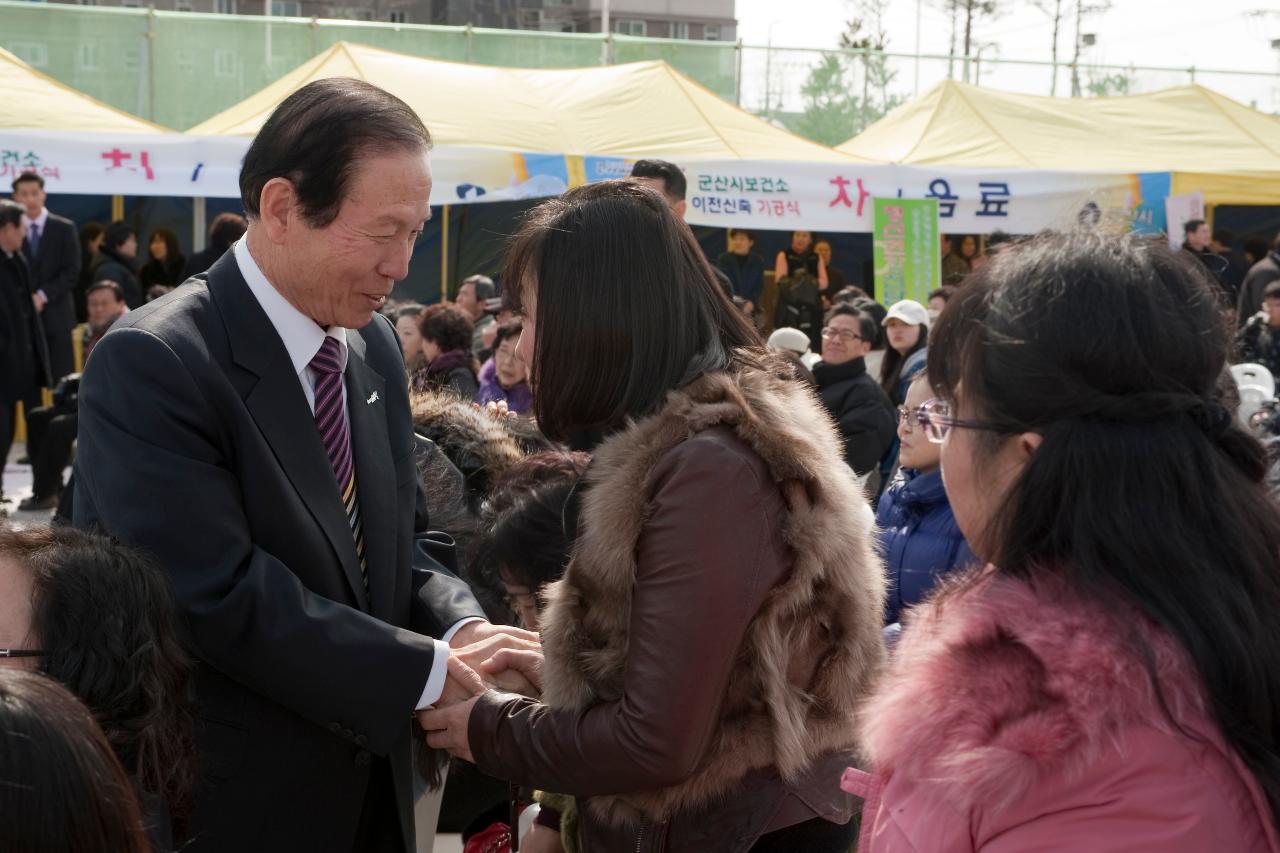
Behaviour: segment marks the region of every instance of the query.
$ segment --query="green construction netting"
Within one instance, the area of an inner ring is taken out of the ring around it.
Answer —
[[[605,57],[599,34],[571,34],[325,20],[151,11],[147,9],[92,7],[0,1],[0,45],[50,76],[116,107],[171,128],[186,129],[244,99],[338,41],[350,41],[417,56],[488,65],[541,68],[585,67],[600,64]],[[648,40],[617,36],[613,44],[612,61],[619,63],[661,58],[721,96],[733,100],[737,94],[736,44]]]

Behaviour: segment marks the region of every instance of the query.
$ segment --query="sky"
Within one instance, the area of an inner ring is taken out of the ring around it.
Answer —
[[[1088,18],[1082,31],[1096,35],[1096,46],[1086,49],[1085,59],[1104,64],[1253,71],[1273,74],[1280,72],[1280,52],[1270,46],[1272,39],[1280,39],[1280,4],[1267,0],[1116,0],[1109,11]],[[824,49],[836,47],[845,21],[857,15],[857,0],[790,0],[784,5],[774,0],[736,0],[739,35],[745,44]],[[1052,22],[1028,0],[998,0],[1007,12],[980,24],[975,41],[993,43],[983,54],[1003,59],[1049,60]],[[921,53],[946,54],[950,35],[950,17],[939,10],[939,0],[893,0],[885,20],[890,52],[915,53],[918,9],[920,5]],[[1199,74],[1196,81],[1269,111],[1280,112],[1280,77]],[[775,55],[771,66],[772,98],[781,97],[787,110],[799,99],[798,84],[815,55]],[[983,71],[987,85],[1048,95],[1049,71],[1008,66],[1000,71]],[[1139,86],[1145,90],[1190,82],[1186,73],[1139,72]],[[744,103],[751,104],[763,94],[762,75],[752,57],[744,74]],[[922,63],[920,87],[922,92],[944,75],[945,63]],[[915,84],[914,63],[903,59],[898,82],[910,94]],[[1060,58],[1070,55],[1075,22],[1067,22],[1060,36]],[[1250,13],[1265,9],[1276,10],[1261,16]],[[1056,94],[1064,94],[1065,73]]]

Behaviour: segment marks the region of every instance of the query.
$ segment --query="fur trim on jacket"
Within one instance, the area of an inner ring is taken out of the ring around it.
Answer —
[[[1048,577],[1031,582],[999,575],[986,568],[984,577],[960,579],[973,585],[947,593],[908,614],[891,669],[864,713],[863,746],[874,767],[936,786],[944,799],[962,812],[977,806],[998,812],[1048,778],[1076,778],[1119,742],[1124,732],[1139,725],[1174,734],[1133,642],[1146,644],[1169,712],[1181,723],[1196,728],[1209,718],[1202,691],[1189,659],[1176,643],[1136,611],[1124,617],[1073,594],[1060,579]]]
[[[563,579],[548,589],[542,636],[545,651],[544,701],[558,709],[578,710],[621,696],[628,645],[630,600],[637,573],[636,556],[652,488],[649,478],[661,458],[692,435],[715,426],[728,425],[767,464],[788,508],[783,535],[795,555],[790,577],[774,588],[748,628],[737,666],[721,709],[717,737],[692,776],[678,785],[619,797],[594,797],[586,806],[604,818],[625,823],[640,817],[660,819],[710,803],[754,768],[777,767],[785,780],[793,779],[824,753],[853,748],[857,712],[884,657],[880,633],[884,583],[881,565],[874,552],[871,511],[842,458],[841,446],[831,421],[814,395],[799,382],[782,379],[760,368],[744,367],[733,374],[711,373],[670,394],[661,411],[628,426],[598,446],[586,478],[576,551]],[[818,665],[809,683],[792,683],[791,663],[817,650]]]

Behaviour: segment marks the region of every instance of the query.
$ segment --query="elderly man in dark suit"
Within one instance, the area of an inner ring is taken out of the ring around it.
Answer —
[[[49,357],[52,383],[56,383],[75,369],[71,335],[75,324],[74,289],[78,281],[81,263],[81,253],[76,225],[70,220],[49,212],[45,206],[46,198],[44,179],[35,173],[24,173],[15,178],[12,185],[14,199],[25,208],[24,221],[27,226],[27,236],[23,251],[31,271],[34,307],[40,313]]]
[[[408,105],[380,89],[353,79],[313,81],[286,99],[270,117],[245,156],[239,184],[250,225],[246,237],[202,276],[121,319],[95,348],[82,381],[74,516],[77,526],[96,527],[154,554],[168,570],[191,649],[197,659],[198,749],[203,775],[196,798],[189,851],[407,851],[412,844],[410,721],[414,711],[484,690],[474,672],[500,647],[536,648],[534,634],[489,626],[466,584],[450,572],[451,540],[428,533],[400,346],[390,322],[376,313],[406,268],[429,211],[429,133]]]

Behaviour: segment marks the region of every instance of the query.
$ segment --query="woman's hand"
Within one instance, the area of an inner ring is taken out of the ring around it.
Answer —
[[[473,696],[471,699],[439,709],[428,709],[417,712],[418,721],[427,734],[427,744],[433,748],[446,750],[449,754],[474,764],[474,759],[468,739],[468,723],[471,712],[478,700],[478,696]]]
[[[544,658],[540,647],[536,649],[526,649],[506,648],[499,651],[479,665],[479,673],[482,678],[493,682],[504,689],[511,689],[503,686],[508,683],[526,681],[532,687],[534,692],[528,692],[517,689],[513,691],[538,699],[543,689],[542,672]]]
[[[508,404],[505,400],[489,402],[482,407],[479,403],[472,403],[473,408],[481,409],[488,415],[498,421],[517,418],[518,414],[509,410]]]

